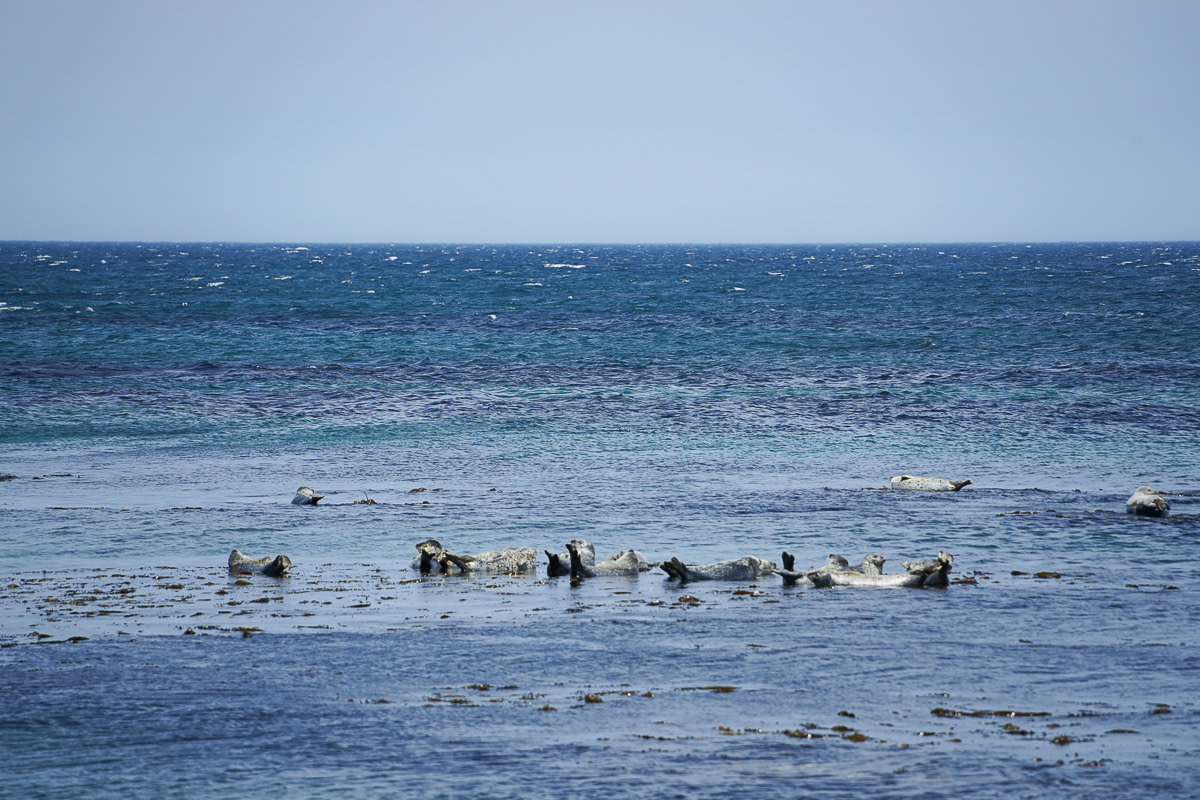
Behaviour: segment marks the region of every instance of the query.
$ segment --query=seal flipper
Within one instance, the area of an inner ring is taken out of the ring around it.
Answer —
[[[284,555],[278,555],[270,563],[263,568],[263,574],[273,577],[284,577],[292,565],[290,559]]]
[[[556,554],[546,550],[545,552],[548,557],[547,574],[550,577],[555,577],[570,574],[571,570],[570,564],[565,565],[562,563],[561,554]]]
[[[800,581],[806,579],[806,573],[801,572],[797,572],[791,569],[786,569],[780,570],[778,569],[773,571],[782,578],[784,586],[794,586]]]
[[[957,481],[951,481],[951,484],[953,487],[952,491],[958,491],[965,486],[972,484],[972,481],[968,479],[969,480]]]
[[[783,550],[782,557],[782,562],[785,571],[794,571],[795,556]]]
[[[580,555],[576,546],[572,543],[568,543],[567,547],[570,558],[570,579],[574,582],[579,580],[586,576]]]
[[[465,573],[471,571],[466,558],[446,552],[443,552],[443,570],[445,571],[446,560],[458,566],[461,571]]]
[[[673,570],[680,583],[685,583],[693,579],[689,569],[677,557],[673,557],[670,561]]]
[[[674,559],[671,561],[665,561],[657,565],[660,568],[667,573],[669,581],[680,579],[680,576],[676,570],[673,563]]]

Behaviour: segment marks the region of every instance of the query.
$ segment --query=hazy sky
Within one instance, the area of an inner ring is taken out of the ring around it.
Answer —
[[[356,2],[0,0],[0,239],[349,242],[876,242],[1200,239],[1200,1],[1007,0],[778,2],[675,0]]]

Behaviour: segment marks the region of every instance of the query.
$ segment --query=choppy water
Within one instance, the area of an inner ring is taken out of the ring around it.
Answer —
[[[1134,244],[859,247],[532,247],[0,244],[0,474],[0,645],[0,797],[406,796],[727,796],[766,791],[827,796],[1179,797],[1200,794],[1200,613],[1200,471],[1200,244]],[[747,584],[667,584],[661,572],[572,584],[542,575],[422,579],[408,568],[415,542],[432,537],[463,553],[520,545],[560,551],[569,538],[589,538],[603,555],[636,546],[654,560],[704,561],[793,551],[804,565],[880,551],[894,572],[902,559],[953,552],[956,583],[945,591],[784,588],[778,578]],[[292,577],[239,582],[222,567],[232,547],[254,555],[289,554]],[[899,473],[971,478],[974,485],[949,496],[881,491]],[[1167,520],[1134,519],[1123,500],[1143,483],[1171,492]],[[289,505],[301,483],[327,495],[315,509]]]

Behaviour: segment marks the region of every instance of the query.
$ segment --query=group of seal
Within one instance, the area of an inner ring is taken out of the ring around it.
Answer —
[[[774,575],[782,576],[785,585],[803,584],[818,588],[837,586],[915,588],[946,588],[953,557],[942,550],[934,559],[901,562],[907,572],[886,575],[882,573],[883,557],[877,554],[867,555],[859,566],[853,568],[840,556],[830,555],[826,567],[801,571],[794,569],[794,555],[783,552],[784,569],[779,569],[774,562],[753,555],[701,565],[687,565],[676,557],[653,564],[637,550],[627,550],[602,561],[596,561],[594,545],[586,540],[576,539],[567,543],[565,553],[555,553],[545,550],[547,577],[568,576],[574,581],[603,576],[632,576],[656,567],[666,573],[668,580],[683,583],[706,580],[750,581]],[[417,544],[412,567],[423,574],[518,573],[537,572],[537,552],[531,548],[512,548],[473,555],[453,555],[437,541],[430,539]]]

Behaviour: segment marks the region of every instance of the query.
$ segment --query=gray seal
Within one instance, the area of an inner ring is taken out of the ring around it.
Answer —
[[[890,478],[890,487],[894,490],[940,492],[957,492],[965,486],[973,484],[971,480],[954,481],[942,478],[903,475]]]
[[[658,565],[668,576],[668,580],[676,580],[682,583],[703,580],[718,580],[741,581],[753,580],[773,574],[777,568],[773,562],[753,556],[745,556],[740,558],[727,560],[704,565],[686,565],[677,558],[673,558]]]
[[[816,570],[794,571],[794,557],[784,553],[785,569],[774,571],[783,578],[785,586],[805,583],[820,588],[837,586],[895,588],[946,588],[949,584],[948,574],[953,564],[953,556],[941,550],[935,558],[901,562],[907,571],[901,573],[883,574],[882,569],[885,559],[877,554],[868,554],[858,567],[849,567],[845,559],[830,554],[827,566]]]
[[[594,547],[584,540],[573,540],[566,545],[570,561],[570,576],[573,581],[588,577],[626,575],[637,575],[647,563],[645,556],[634,550],[626,550],[606,560],[589,564],[584,561],[585,555],[590,552],[594,560]]]
[[[823,581],[823,577],[810,578],[811,574],[831,571],[840,572],[854,572],[865,575],[882,575],[882,566],[886,560],[883,556],[873,553],[866,555],[857,566],[851,566],[848,560],[838,554],[828,554],[826,566],[817,570],[806,570],[796,571],[794,566],[795,556],[785,551],[781,557],[785,568],[772,570],[783,578],[785,587],[799,583],[818,585],[817,581]]]
[[[1168,515],[1170,506],[1162,496],[1163,493],[1144,486],[1136,489],[1125,504],[1127,513],[1141,516],[1164,517]]]
[[[523,573],[536,571],[538,552],[532,548],[507,548],[501,551],[490,551],[472,555],[461,555],[450,553],[437,540],[429,539],[415,545],[418,552],[412,563],[415,569],[425,574],[432,572],[452,574],[487,573]]]
[[[267,557],[256,559],[252,559],[241,553],[238,549],[234,549],[231,553],[228,560],[229,571],[244,574],[261,574],[273,577],[280,577],[286,574],[293,564],[287,555],[277,555],[274,559]]]
[[[556,554],[548,550],[544,551],[548,557],[547,572],[548,577],[566,576],[571,574],[571,556],[569,550]],[[586,566],[593,566],[595,562],[595,547],[587,540],[575,539],[570,543],[575,545],[579,555],[581,563]]]
[[[312,489],[306,486],[302,486],[297,490],[292,500],[292,504],[301,505],[316,505],[325,496],[316,494]]]

